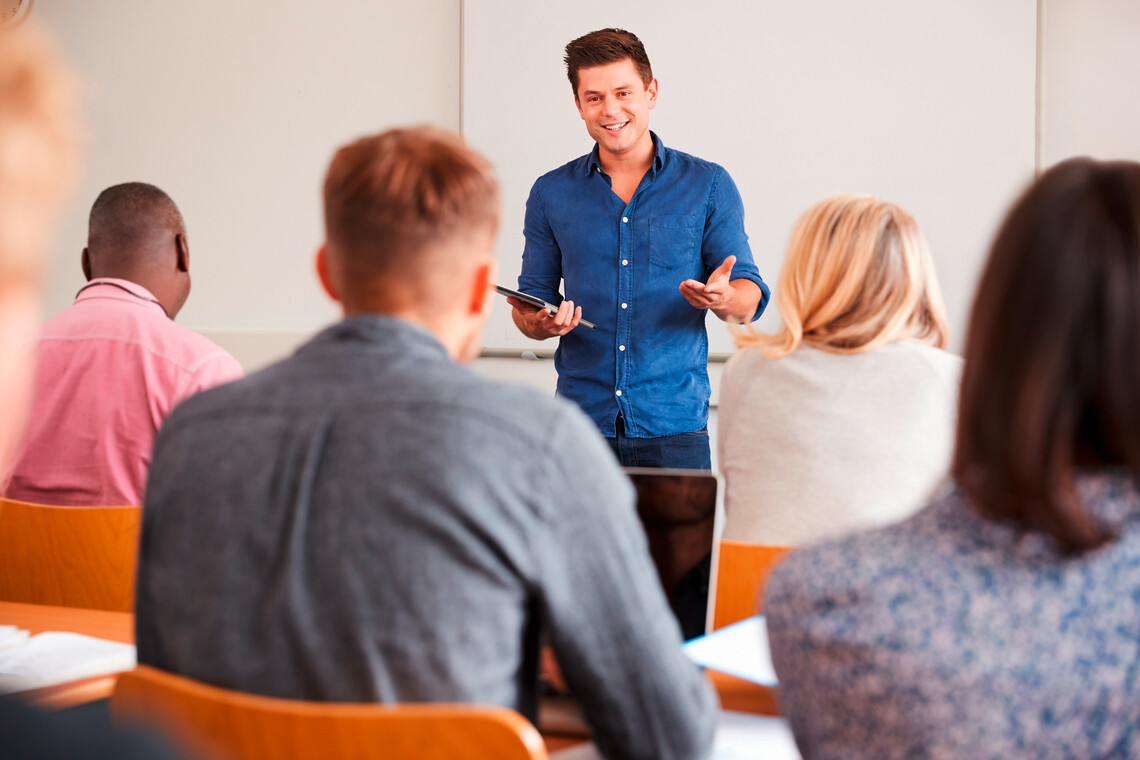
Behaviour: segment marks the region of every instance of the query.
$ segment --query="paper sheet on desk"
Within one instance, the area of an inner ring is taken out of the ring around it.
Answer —
[[[66,632],[44,632],[31,637],[21,645],[0,650],[0,694],[9,694],[95,676],[125,671],[134,668],[136,660],[136,648],[132,645]]]
[[[711,760],[797,760],[801,758],[786,720],[781,718],[734,712],[720,712]],[[591,742],[576,747],[551,754],[549,760],[603,760],[597,749]]]
[[[699,666],[715,670],[765,686],[775,687],[778,683],[771,657],[765,616],[754,616],[686,643],[683,648],[688,657]]]

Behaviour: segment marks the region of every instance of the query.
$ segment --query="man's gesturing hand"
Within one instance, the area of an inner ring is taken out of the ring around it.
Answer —
[[[571,300],[563,300],[556,314],[552,314],[547,310],[522,301],[514,297],[508,297],[507,301],[513,307],[512,318],[522,333],[531,339],[540,340],[562,335],[577,327],[581,319],[581,307],[575,307]]]
[[[733,296],[730,280],[731,271],[736,261],[736,257],[731,255],[725,259],[722,265],[711,274],[705,284],[693,279],[683,281],[680,286],[680,291],[693,307],[700,309],[722,310],[729,306]]]

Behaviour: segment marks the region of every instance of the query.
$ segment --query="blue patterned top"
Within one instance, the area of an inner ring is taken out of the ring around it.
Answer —
[[[1063,556],[1049,539],[977,517],[955,485],[945,486],[924,510],[896,525],[792,554],[769,580],[766,603],[773,659],[780,679],[780,701],[805,758],[1140,758],[1140,498],[1134,480],[1119,472],[1081,477],[1078,486],[1083,504],[1120,533],[1117,540],[1086,555]]]

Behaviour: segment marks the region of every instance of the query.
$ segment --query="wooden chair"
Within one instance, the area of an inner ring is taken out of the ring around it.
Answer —
[[[223,689],[141,665],[120,677],[111,701],[112,714],[117,722],[136,722],[159,728],[184,750],[226,760],[350,760],[372,758],[395,760],[540,760],[547,757],[544,741],[534,726],[516,712],[505,708],[450,704],[411,704],[395,705],[313,702],[271,698]]]
[[[724,540],[719,543],[713,621],[713,628],[718,629],[747,618],[762,611],[762,591],[769,575],[778,563],[793,548],[787,547],[760,545]]]
[[[135,573],[137,562],[141,510],[139,506],[105,507],[69,507],[41,505],[0,498],[0,600],[127,612],[133,611]]]

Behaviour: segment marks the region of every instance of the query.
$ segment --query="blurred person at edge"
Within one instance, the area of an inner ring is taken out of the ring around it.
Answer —
[[[75,184],[79,163],[79,131],[74,111],[74,80],[44,34],[29,23],[15,29],[0,29],[0,480],[7,470],[21,433],[32,384],[34,336],[39,317],[42,270],[59,210]],[[43,713],[9,697],[0,698],[0,732],[5,760],[62,757],[113,758],[117,760],[164,760],[172,755],[149,738],[113,730],[105,714],[79,710],[53,714]]]

